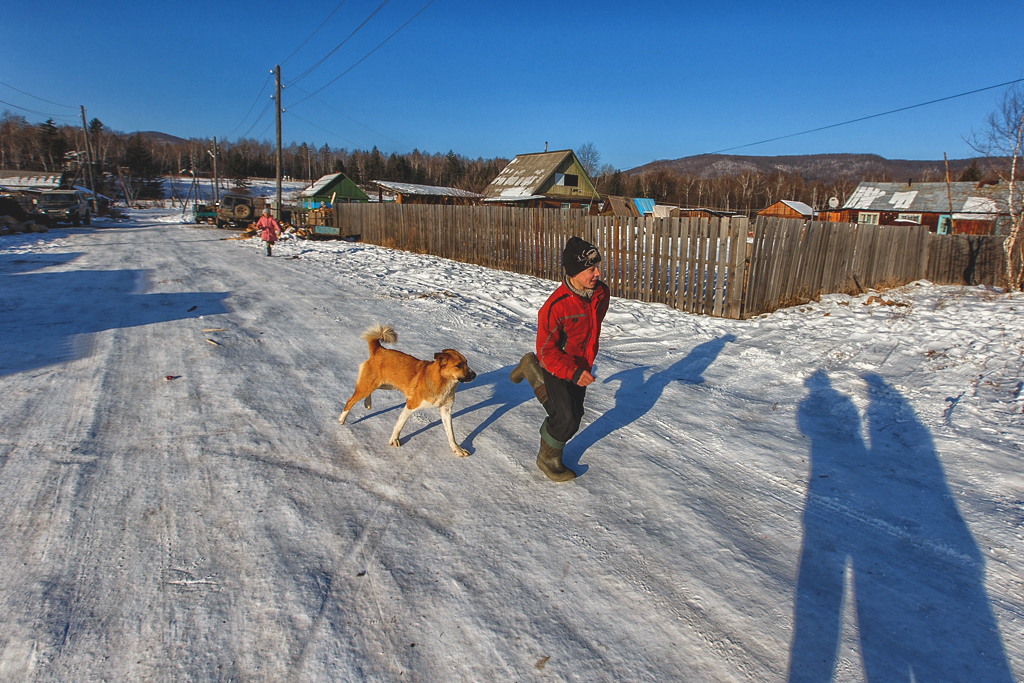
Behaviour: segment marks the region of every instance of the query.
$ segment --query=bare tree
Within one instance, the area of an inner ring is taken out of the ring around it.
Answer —
[[[999,107],[989,115],[986,127],[979,133],[972,134],[969,144],[993,163],[993,169],[1007,186],[1006,199],[1010,220],[1010,229],[1004,241],[1004,249],[1006,258],[1005,269],[1008,288],[1012,291],[1020,291],[1024,282],[1021,264],[1024,253],[1024,205],[1021,182],[1024,171],[1024,89],[1018,84],[1007,90]]]
[[[589,177],[593,179],[597,177],[601,155],[594,144],[591,142],[587,142],[577,147],[575,153],[577,158]]]

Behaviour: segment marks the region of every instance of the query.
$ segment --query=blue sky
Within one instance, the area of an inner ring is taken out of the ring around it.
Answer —
[[[376,0],[310,0],[304,3],[246,2],[104,2],[89,4],[59,0],[45,3],[11,3],[3,10],[0,106],[36,122],[46,117],[9,106],[14,105],[73,123],[80,105],[114,131],[156,130],[182,137],[274,139],[272,107],[257,121],[272,92],[271,68],[281,63],[284,83],[283,141],[400,152],[419,150],[491,157],[594,143],[605,162],[622,170],[653,161],[727,149],[1024,78],[1024,2],[998,0],[979,7],[961,2],[764,3],[760,2],[641,2],[631,6],[601,1],[573,5],[527,0],[511,3],[436,0],[377,51],[365,56],[427,4],[427,0],[389,0],[352,38],[306,77],[287,86],[335,47],[382,3]],[[935,159],[973,156],[963,139],[993,111],[1002,90],[992,90],[851,125],[731,151],[736,154],[876,153],[889,158]],[[298,102],[365,58],[313,98]],[[332,17],[311,39],[310,34],[337,8]]]

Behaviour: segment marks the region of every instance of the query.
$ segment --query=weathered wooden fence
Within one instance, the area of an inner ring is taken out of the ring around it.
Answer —
[[[554,280],[561,279],[561,253],[566,240],[574,234],[596,245],[603,255],[603,276],[613,296],[665,304],[687,312],[739,319],[812,300],[825,293],[862,291],[871,287],[893,286],[924,278],[943,284],[998,284],[1001,277],[1002,247],[1000,238],[935,235],[918,226],[886,227],[759,218],[752,231],[746,218],[662,218],[596,217],[558,210],[497,207],[377,204],[337,204],[335,219],[344,234],[357,234],[366,242]]]

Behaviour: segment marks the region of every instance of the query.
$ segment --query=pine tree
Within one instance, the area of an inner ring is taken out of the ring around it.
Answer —
[[[983,176],[976,159],[972,161],[971,166],[964,170],[959,177],[959,181],[968,182],[977,182],[982,180]]]
[[[68,148],[68,146],[52,118],[39,125],[38,137],[39,145],[44,161],[44,169],[46,165],[46,160],[49,160],[49,167],[45,169],[54,172],[62,170],[64,155]]]
[[[138,184],[137,192],[133,187],[133,191],[138,198],[147,199],[163,198],[162,182],[159,176],[159,170],[148,147],[140,134],[136,133],[129,140],[122,161],[122,165],[128,168],[132,177]]]

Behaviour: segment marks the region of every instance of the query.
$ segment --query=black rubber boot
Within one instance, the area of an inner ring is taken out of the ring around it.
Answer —
[[[574,471],[565,467],[562,461],[562,449],[557,449],[551,446],[542,438],[537,459],[537,465],[542,472],[551,480],[557,482],[563,482],[571,480],[576,476]]]
[[[534,390],[535,395],[540,403],[544,404],[548,400],[547,391],[543,373],[538,360],[535,354],[531,352],[523,356],[518,365],[510,372],[510,380],[514,383],[520,383],[525,378]]]

